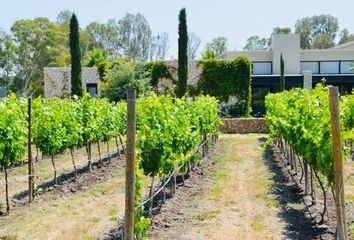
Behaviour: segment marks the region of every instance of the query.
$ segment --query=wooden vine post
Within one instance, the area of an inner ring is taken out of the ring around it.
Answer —
[[[135,188],[135,145],[136,123],[136,91],[132,89],[127,91],[127,123],[126,154],[127,158],[126,167],[126,178],[125,201],[125,212],[124,235],[124,240],[133,240],[134,236],[134,226],[135,204],[134,200]]]
[[[344,192],[343,175],[342,154],[342,150],[340,134],[340,125],[339,104],[339,100],[338,87],[331,86],[329,89],[329,105],[331,120],[332,147],[333,160],[334,180],[335,203],[336,207],[337,225],[337,239],[342,240],[346,240],[348,239],[346,222]]]
[[[32,145],[31,126],[31,98],[28,98],[28,141],[28,192],[29,202],[31,203],[33,199],[34,194],[34,183],[33,168],[32,149]]]

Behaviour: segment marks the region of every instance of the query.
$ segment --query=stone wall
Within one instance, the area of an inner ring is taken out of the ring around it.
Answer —
[[[222,133],[267,133],[268,131],[264,118],[233,118],[231,119],[222,119],[223,124],[221,128]]]
[[[62,97],[69,96],[71,92],[71,67],[45,67],[44,70],[44,89],[45,97],[52,97],[57,96]],[[86,90],[86,84],[97,84],[98,92],[100,94],[99,85],[99,77],[98,73],[97,68],[93,67],[82,67],[82,87],[85,92]]]

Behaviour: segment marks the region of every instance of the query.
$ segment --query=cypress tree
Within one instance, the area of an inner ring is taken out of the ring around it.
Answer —
[[[75,14],[73,14],[70,21],[70,36],[69,40],[70,42],[71,64],[71,94],[73,95],[82,96],[82,74],[81,59],[81,55],[79,39],[79,26],[77,18]]]
[[[284,68],[284,61],[281,53],[280,58],[280,91],[284,91],[285,89],[285,83]]]
[[[187,87],[188,71],[188,57],[187,53],[188,41],[187,24],[186,19],[186,10],[187,9],[183,8],[180,10],[179,17],[179,24],[178,31],[179,35],[178,40],[178,82],[177,95],[178,97],[182,97],[185,95]]]

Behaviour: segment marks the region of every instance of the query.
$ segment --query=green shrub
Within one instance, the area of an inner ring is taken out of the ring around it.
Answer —
[[[150,84],[153,86],[151,87],[157,88],[159,80],[163,78],[172,79],[172,75],[169,66],[167,66],[165,62],[161,61],[156,61],[152,62],[149,62],[144,65],[144,69],[146,73],[146,78],[147,76],[150,80]]]
[[[229,100],[229,96],[235,96],[238,101],[230,107],[232,114],[232,116],[249,116],[251,109],[251,61],[247,58],[242,56],[231,61],[227,61],[219,59],[214,59],[202,60],[197,65],[202,67],[202,72],[198,82],[197,89],[195,92],[207,94],[214,96],[223,102],[227,102]]]
[[[126,94],[127,90],[131,88],[135,88],[138,94],[143,94],[151,90],[151,87],[149,83],[149,79],[143,77],[143,72],[141,66],[127,60],[123,60],[119,62],[116,62],[113,68],[107,71],[105,78],[106,83],[102,84],[102,96],[107,98],[111,101],[118,101],[126,99]]]

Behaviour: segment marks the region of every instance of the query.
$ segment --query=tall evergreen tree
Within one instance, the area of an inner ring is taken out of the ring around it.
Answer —
[[[73,14],[70,21],[70,42],[71,64],[71,91],[72,95],[82,96],[82,73],[81,58],[81,54],[79,36],[79,26],[77,18],[75,14]]]
[[[188,53],[187,55],[188,43],[187,23],[186,20],[186,10],[187,9],[183,8],[180,10],[179,17],[179,25],[178,30],[179,34],[178,43],[178,84],[177,95],[178,97],[182,97],[185,95],[187,87],[188,71]]]
[[[285,83],[284,68],[284,61],[281,53],[280,58],[280,91],[284,91],[285,89]]]

